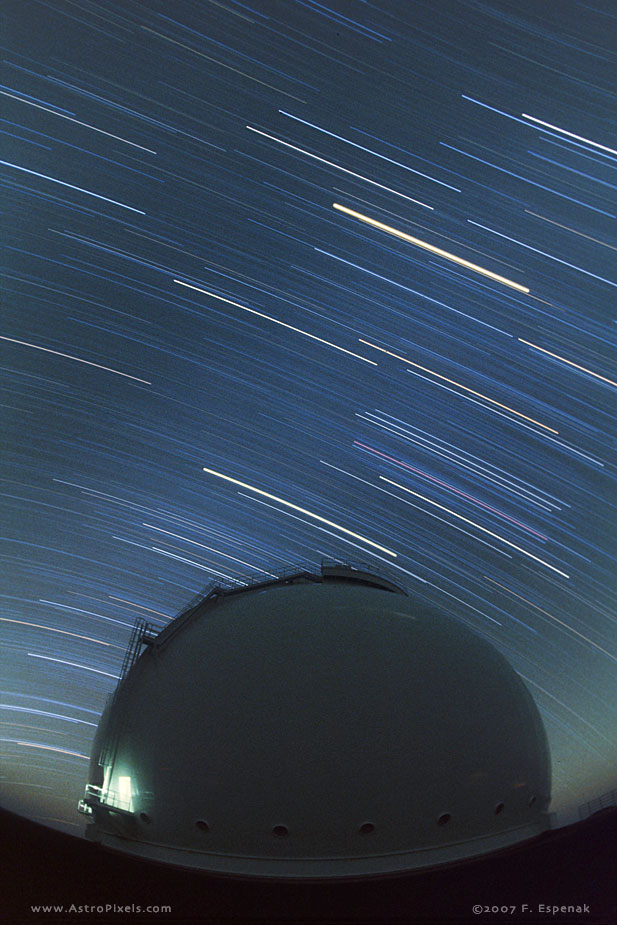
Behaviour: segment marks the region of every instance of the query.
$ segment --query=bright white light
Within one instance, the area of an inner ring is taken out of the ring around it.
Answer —
[[[118,781],[118,802],[120,807],[131,811],[132,794],[131,781],[131,776],[119,776]]]

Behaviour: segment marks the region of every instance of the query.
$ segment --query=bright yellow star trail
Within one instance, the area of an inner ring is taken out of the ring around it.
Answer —
[[[473,271],[504,285],[526,294],[530,292],[528,288],[444,250],[412,236],[400,230],[341,205],[333,202],[333,208],[358,220],[436,255],[455,263],[460,266]]]
[[[351,536],[356,539],[393,557],[397,557],[396,553],[340,525],[284,499],[219,472],[205,467],[203,467],[203,471],[243,488],[247,489],[260,495],[306,515],[317,521],[332,527],[347,535]]]

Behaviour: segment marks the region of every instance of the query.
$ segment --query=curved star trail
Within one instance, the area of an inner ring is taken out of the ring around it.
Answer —
[[[211,580],[237,584],[328,558],[370,564],[496,644],[524,679],[544,716],[553,755],[553,809],[576,805],[617,786],[616,445],[617,376],[614,362],[617,169],[612,8],[570,0],[555,5],[497,0],[375,0],[371,3],[253,2],[192,3],[22,0],[11,11],[2,54],[2,190],[6,253],[0,342],[4,447],[1,470],[3,567],[1,633],[4,658],[0,711],[2,801],[9,808],[79,834],[77,810],[95,725],[117,677],[136,615],[161,628]]]

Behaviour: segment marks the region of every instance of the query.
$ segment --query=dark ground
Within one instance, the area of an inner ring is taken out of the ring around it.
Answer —
[[[617,925],[617,808],[599,813],[579,824],[542,835],[526,845],[483,860],[424,873],[374,881],[331,884],[301,884],[249,882],[212,877],[153,865],[108,852],[89,842],[41,826],[0,809],[2,881],[0,920],[12,923],[39,921],[84,923],[163,922],[250,923],[344,925],[402,925],[406,923],[497,923],[579,923],[583,925]],[[549,907],[580,906],[588,905],[590,912],[551,912]],[[134,907],[171,906],[171,912],[147,913]],[[33,911],[37,904],[64,907],[64,911]],[[491,906],[508,907],[507,911],[490,911]],[[473,914],[474,904],[484,907],[481,913]]]

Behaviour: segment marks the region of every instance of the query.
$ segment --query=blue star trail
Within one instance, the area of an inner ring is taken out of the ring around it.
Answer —
[[[326,558],[371,564],[496,644],[524,679],[544,716],[553,756],[553,810],[575,805],[617,786],[617,556],[615,304],[617,233],[614,10],[610,5],[462,0],[204,3],[21,0],[8,5],[3,49],[1,182],[5,254],[0,348],[3,436],[0,748],[2,805],[76,834],[83,828],[76,811],[97,719],[115,685],[136,616],[160,629],[212,580],[238,584]]]

